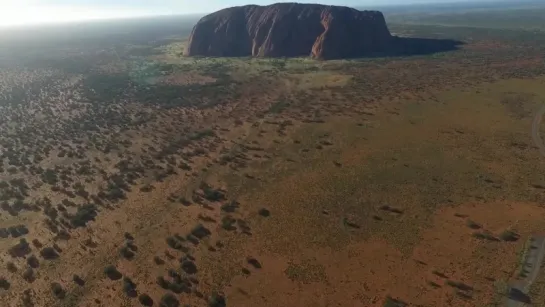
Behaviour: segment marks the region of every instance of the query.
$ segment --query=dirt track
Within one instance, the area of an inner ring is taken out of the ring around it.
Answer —
[[[531,132],[534,143],[538,148],[540,152],[544,157],[545,155],[545,146],[541,138],[539,130],[542,118],[545,113],[545,105],[538,110],[538,111],[535,116],[532,124],[532,128]]]

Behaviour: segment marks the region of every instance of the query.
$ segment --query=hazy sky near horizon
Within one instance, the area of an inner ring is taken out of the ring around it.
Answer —
[[[376,6],[394,4],[452,2],[469,1],[467,0],[313,0],[273,1],[263,0],[0,0],[0,26],[20,25],[100,19],[122,18],[152,15],[185,14],[206,13],[226,7],[249,4],[257,4],[264,5],[276,2],[300,2],[355,6],[365,5]]]

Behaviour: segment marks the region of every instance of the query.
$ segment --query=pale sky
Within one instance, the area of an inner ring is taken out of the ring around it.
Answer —
[[[35,24],[90,20],[95,19],[106,19],[158,15],[206,13],[230,6],[250,4],[257,4],[264,5],[276,2],[304,2],[353,6],[366,5],[376,6],[387,4],[434,2],[453,2],[461,0],[313,0],[272,1],[262,0],[0,0],[0,26],[24,25]]]

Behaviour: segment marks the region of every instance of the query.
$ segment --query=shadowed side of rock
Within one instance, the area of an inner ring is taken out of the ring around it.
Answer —
[[[391,45],[392,37],[387,27],[383,14],[377,11],[360,11],[346,7],[311,4],[280,3],[267,6],[260,6],[252,5],[228,8],[203,17],[193,29],[185,55],[190,56],[234,56],[286,57],[309,56],[320,59],[348,58],[381,52],[387,52]]]

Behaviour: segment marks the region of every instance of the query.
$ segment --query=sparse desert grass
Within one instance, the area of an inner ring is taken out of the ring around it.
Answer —
[[[375,128],[363,128],[345,118],[323,124],[300,125],[294,138],[313,145],[324,133],[329,133],[341,147],[333,153],[311,151],[296,164],[288,162],[275,164],[274,169],[267,165],[250,164],[254,171],[267,173],[269,183],[266,190],[250,186],[245,177],[227,176],[225,181],[230,183],[228,190],[240,200],[242,206],[255,203],[273,209],[278,222],[255,231],[259,238],[256,250],[271,249],[288,257],[295,257],[299,253],[304,254],[303,248],[315,249],[319,246],[338,248],[349,248],[350,240],[331,216],[337,216],[346,212],[369,219],[363,221],[358,241],[373,237],[384,238],[407,256],[428,243],[422,241],[422,227],[427,227],[435,210],[449,204],[455,207],[461,203],[476,201],[489,203],[504,199],[532,202],[538,194],[527,194],[531,178],[522,184],[512,172],[534,173],[539,154],[527,147],[517,146],[519,138],[528,138],[527,128],[532,116],[526,116],[521,120],[501,103],[502,94],[516,87],[521,91],[533,93],[542,98],[545,93],[540,89],[543,80],[532,81],[505,81],[465,92],[455,91],[446,92],[437,98],[441,104],[417,100],[397,106],[400,117],[387,111],[377,112],[368,120]],[[467,228],[476,228],[476,222],[460,222],[453,211],[450,215],[454,220],[461,244],[454,244],[445,237],[438,242],[458,247],[469,239]],[[457,304],[470,306],[478,301],[486,302],[489,294],[451,292]],[[386,212],[395,207],[406,208],[401,215],[384,215],[378,223],[369,212],[376,208]],[[411,298],[411,290],[400,290],[411,303],[440,304],[431,293],[428,300]],[[498,188],[496,181],[480,183],[478,177],[490,176],[502,178],[502,186],[516,187],[510,190]],[[305,145],[295,143],[276,150],[277,154],[288,155]],[[488,227],[496,222],[492,217],[468,215]],[[503,230],[498,230],[490,244],[499,244],[513,254],[512,248],[498,240]],[[468,261],[447,269],[465,274]],[[506,267],[516,265],[516,252],[509,259],[497,264]],[[342,170],[323,161],[331,157],[343,163]],[[474,122],[471,117],[486,113],[490,122]],[[524,102],[531,108],[536,108],[536,99]],[[532,221],[527,226],[535,229],[537,220]],[[434,139],[434,144],[424,145],[428,139]],[[515,160],[510,157],[513,153],[522,158]],[[463,258],[471,262],[471,252]],[[489,253],[484,256],[495,258],[495,253]],[[328,211],[327,220],[322,213],[324,209]],[[343,148],[343,144],[350,144],[351,149]],[[500,223],[498,229],[509,225]],[[443,232],[440,225],[435,231]],[[379,203],[396,204],[386,206]]]
[[[297,264],[295,263],[290,263],[288,267],[285,271],[286,276],[290,279],[296,281],[304,283],[321,282],[327,280],[325,269],[322,265],[313,263],[309,261],[305,261]]]

